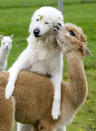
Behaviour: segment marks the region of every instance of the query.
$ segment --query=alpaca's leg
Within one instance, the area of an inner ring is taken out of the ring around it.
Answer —
[[[33,131],[35,130],[32,130],[32,126],[27,124],[22,124],[18,122],[17,125],[17,131]]]
[[[14,119],[15,107],[15,103],[13,97],[11,99],[7,100],[5,99],[3,89],[5,88],[0,87],[0,131],[13,131],[14,125]]]
[[[66,131],[66,126],[61,126],[63,127],[58,127],[56,131]]]

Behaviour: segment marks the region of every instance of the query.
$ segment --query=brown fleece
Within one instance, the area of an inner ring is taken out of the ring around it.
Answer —
[[[18,76],[18,78],[16,82],[16,87],[14,91],[13,96],[15,100],[15,105],[12,98],[9,100],[5,100],[4,95],[5,88],[8,81],[8,72],[1,72],[0,75],[0,131],[11,131],[13,122],[14,114],[14,105],[15,107],[15,114],[16,120],[22,123],[32,124],[34,127],[34,131],[54,131],[56,127],[60,126],[61,125],[66,125],[70,122],[80,106],[85,101],[87,94],[87,82],[83,64],[83,52],[79,49],[81,48],[75,48],[74,50],[74,44],[70,42],[71,40],[68,41],[68,38],[66,41],[72,46],[71,51],[66,53],[64,52],[65,55],[68,63],[69,82],[62,82],[61,99],[61,114],[58,120],[53,120],[51,114],[54,89],[51,80],[48,78],[31,72],[25,71],[20,72]],[[65,31],[66,29],[64,26],[60,32],[63,32],[63,28]],[[61,37],[64,38],[65,33],[60,33],[64,36]],[[62,40],[61,45],[64,44],[63,39]],[[69,39],[73,38],[70,35]],[[84,50],[86,50],[86,45],[85,48]],[[66,45],[67,47],[67,42]]]
[[[5,93],[3,83],[1,87],[1,79],[4,84],[6,82],[2,80],[2,77],[0,80],[0,131],[12,131],[13,130],[14,120],[15,107],[14,98],[13,97],[11,98],[12,99],[6,100],[4,96]]]

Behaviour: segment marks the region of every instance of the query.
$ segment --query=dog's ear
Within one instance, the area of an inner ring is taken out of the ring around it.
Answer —
[[[0,35],[0,40],[4,39],[3,38],[3,35]]]
[[[88,56],[92,56],[91,53],[88,48],[86,48],[85,55]]]

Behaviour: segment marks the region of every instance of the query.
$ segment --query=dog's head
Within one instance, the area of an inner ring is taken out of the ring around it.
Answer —
[[[54,8],[50,7],[43,7],[39,9],[33,14],[31,21],[31,23],[29,29],[30,34],[31,34],[35,36],[36,38],[40,37],[39,38],[47,34],[52,30],[50,29],[53,29],[56,24],[59,23],[62,25],[63,25],[63,17],[62,13],[58,10]]]

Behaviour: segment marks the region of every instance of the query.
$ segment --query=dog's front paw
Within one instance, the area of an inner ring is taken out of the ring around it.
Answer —
[[[8,83],[5,90],[5,98],[8,99],[11,97],[14,89],[14,85],[10,83]]]
[[[54,120],[57,120],[60,115],[60,101],[58,100],[54,100],[53,103],[52,112],[52,116]]]

